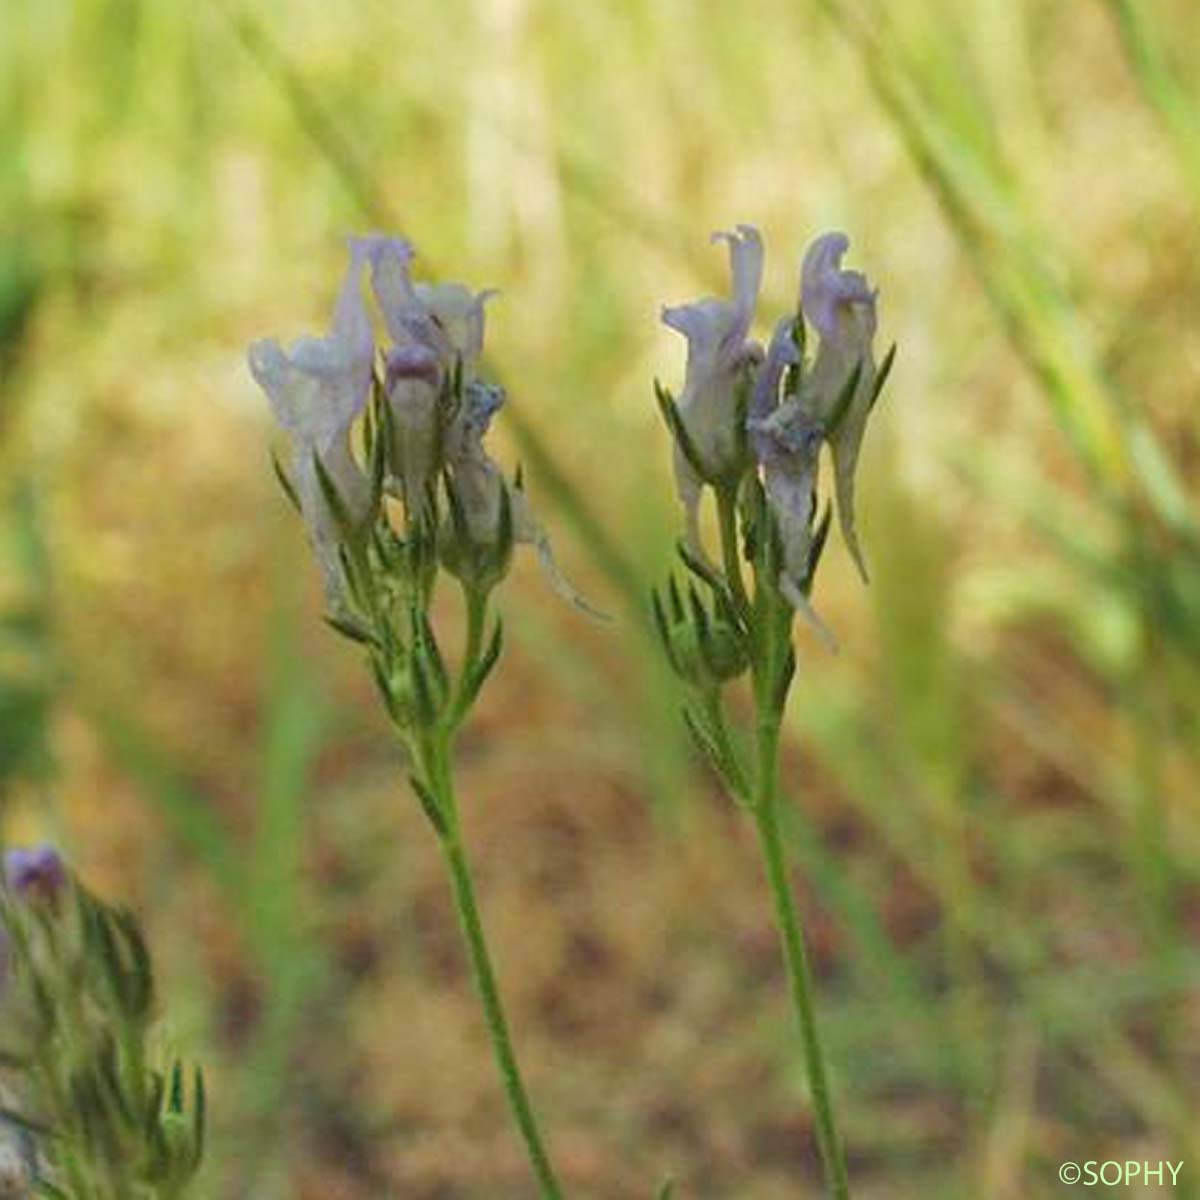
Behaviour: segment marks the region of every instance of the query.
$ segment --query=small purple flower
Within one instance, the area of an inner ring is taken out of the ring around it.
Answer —
[[[357,239],[350,239],[350,262],[337,302],[331,328],[325,337],[302,337],[285,350],[273,338],[251,344],[247,355],[252,375],[267,396],[276,420],[292,437],[295,486],[314,551],[325,578],[327,598],[335,609],[341,606],[342,585],[338,551],[341,534],[320,483],[315,463],[318,459],[353,518],[364,518],[369,501],[369,487],[351,451],[350,430],[369,398],[374,350],[372,332],[361,289],[361,278],[368,248]]]
[[[29,903],[56,903],[69,882],[69,873],[58,851],[47,843],[33,848],[15,848],[5,852],[3,861],[5,884],[16,896]]]
[[[765,494],[779,531],[785,561],[778,582],[779,589],[791,605],[806,619],[830,646],[834,645],[832,636],[811,605],[805,590],[810,566],[820,453],[827,432],[801,399],[787,399],[764,418],[749,420],[748,427],[756,457],[762,466]]]
[[[493,289],[476,293],[459,283],[430,284],[412,281],[411,265],[417,253],[406,239],[374,234],[357,240],[371,268],[372,288],[385,325],[394,345],[385,352],[385,389],[398,433],[397,460],[392,464],[407,504],[414,510],[422,504],[427,486],[445,464],[435,460],[445,417],[440,407],[440,389],[444,380],[458,362],[468,387],[474,384],[484,339],[485,303],[496,294]]]
[[[827,423],[853,371],[861,364],[859,379],[845,415],[829,435],[833,463],[839,522],[845,541],[865,581],[867,572],[857,537],[854,500],[857,461],[875,389],[876,369],[873,348],[877,319],[877,293],[861,273],[842,269],[840,264],[850,244],[846,234],[832,231],[816,239],[805,254],[801,275],[801,302],[805,314],[820,336],[811,376],[805,381],[815,416]]]
[[[760,369],[753,389],[747,415],[747,427],[751,428],[769,417],[778,404],[780,387],[787,367],[801,363],[801,354],[793,335],[794,320],[790,316],[778,320],[769,345],[765,360]]]
[[[662,308],[661,321],[687,338],[688,348],[685,383],[677,406],[681,420],[705,470],[715,476],[727,475],[737,468],[742,431],[738,427],[737,387],[762,359],[762,347],[749,339],[762,278],[764,255],[762,239],[756,227],[740,224],[735,232],[717,232],[711,240],[729,244],[733,294],[730,299],[707,297],[689,304]],[[698,508],[705,479],[701,479],[679,446],[675,455],[677,491],[686,511],[689,539],[699,551]]]

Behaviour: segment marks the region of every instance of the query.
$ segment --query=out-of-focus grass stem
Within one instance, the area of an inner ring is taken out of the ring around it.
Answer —
[[[1105,0],[1116,21],[1131,67],[1148,100],[1157,110],[1174,144],[1182,166],[1200,204],[1200,105],[1187,93],[1170,65],[1163,43],[1148,14],[1150,6],[1130,0]]]

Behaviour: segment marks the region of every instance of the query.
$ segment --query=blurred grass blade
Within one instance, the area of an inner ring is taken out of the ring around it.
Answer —
[[[159,811],[174,837],[195,856],[219,884],[235,912],[245,898],[247,890],[240,857],[233,834],[218,817],[208,797],[191,786],[172,762],[162,753],[132,715],[118,711],[110,698],[101,699],[83,695],[77,680],[73,696],[97,731],[114,759],[138,785],[142,793]]]
[[[1190,94],[1169,61],[1166,44],[1154,24],[1156,6],[1143,0],[1104,0],[1114,17],[1131,66],[1147,98],[1159,114],[1173,142],[1179,159],[1197,200],[1200,205],[1200,99]]]

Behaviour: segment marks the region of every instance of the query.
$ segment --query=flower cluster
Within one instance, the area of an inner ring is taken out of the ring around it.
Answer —
[[[685,383],[677,402],[660,386],[659,399],[674,436],[676,484],[687,517],[687,543],[692,554],[704,559],[699,517],[700,501],[705,485],[745,503],[745,480],[759,477],[781,553],[774,584],[792,607],[813,617],[807,598],[823,538],[816,511],[820,449],[830,446],[838,517],[844,539],[865,580],[865,563],[856,534],[854,480],[867,420],[891,366],[891,351],[879,367],[875,362],[876,295],[863,275],[840,266],[850,243],[843,233],[826,233],[812,244],[802,262],[798,311],[778,321],[766,350],[750,337],[763,271],[764,249],[758,230],[742,224],[735,232],[713,235],[729,245],[733,286],[731,299],[708,298],[663,310],[663,322],[686,336],[688,349]],[[819,339],[812,363],[805,361],[806,318]]]
[[[0,1196],[51,1195],[79,1199],[102,1195],[156,1198],[181,1197],[202,1162],[205,1129],[204,1089],[199,1071],[188,1088],[182,1063],[175,1061],[166,1072],[152,1069],[148,1041],[155,1005],[155,987],[149,952],[136,922],[130,913],[105,905],[76,880],[53,846],[9,850],[4,854],[0,898],[0,1082],[4,1119],[0,1121]]]
[[[676,575],[652,595],[655,620],[669,663],[686,687],[682,709],[689,732],[733,798],[751,814],[758,830],[803,1048],[817,1141],[831,1195],[843,1200],[849,1195],[846,1161],[836,1123],[812,997],[812,984],[781,831],[779,763],[784,713],[797,668],[791,628],[799,611],[832,643],[808,599],[831,524],[831,505],[818,516],[818,479],[822,448],[828,445],[834,472],[834,500],[844,541],[865,581],[866,568],[855,530],[855,475],[866,424],[892,365],[894,346],[877,366],[874,350],[877,296],[862,274],[841,268],[849,242],[841,232],[817,237],[803,258],[797,311],[778,320],[766,349],[750,337],[763,273],[763,243],[755,228],[744,225],[713,237],[729,245],[733,283],[731,299],[710,298],[663,310],[663,322],[688,338],[685,382],[679,400],[656,384],[660,407],[673,436],[676,482],[687,520],[679,554],[687,573],[682,587]],[[748,673],[753,706],[750,734],[739,730],[727,713],[725,687]],[[699,509],[706,487],[714,491],[720,549],[718,562],[706,554]],[[807,324],[818,335],[815,355],[807,358]]]
[[[504,389],[480,376],[486,303],[494,291],[473,292],[463,285],[413,282],[414,249],[405,239],[371,235],[350,239],[348,267],[326,336],[300,338],[285,351],[276,340],[255,341],[248,354],[251,373],[268,397],[274,416],[292,439],[291,474],[284,481],[302,513],[324,578],[331,613],[342,618],[352,607],[354,584],[347,561],[370,540],[390,495],[402,504],[406,539],[431,536],[443,566],[473,584],[492,584],[506,572],[513,543],[533,544],[556,590],[580,602],[555,566],[547,538],[533,518],[519,477],[510,483],[484,448],[484,439],[492,419],[505,401]],[[378,348],[363,289],[366,274],[387,337]],[[362,420],[365,464],[356,457],[353,430]],[[439,482],[447,502],[440,503]]]

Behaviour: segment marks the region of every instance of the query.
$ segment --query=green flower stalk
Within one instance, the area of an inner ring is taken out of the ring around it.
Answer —
[[[249,349],[250,368],[293,441],[290,472],[277,464],[278,477],[303,518],[325,581],[329,625],[362,648],[395,733],[406,752],[410,784],[442,850],[504,1090],[544,1199],[563,1196],[520,1071],[486,940],[461,827],[452,767],[455,738],[503,649],[501,623],[492,616],[492,597],[520,543],[533,545],[554,589],[582,608],[587,607],[558,571],[544,533],[533,518],[520,477],[507,480],[484,447],[484,435],[504,400],[503,390],[479,376],[487,292],[475,294],[459,284],[416,284],[409,275],[414,250],[404,240],[375,236],[350,240],[350,265],[328,337],[297,341],[286,353],[276,342],[258,342]],[[437,583],[447,577],[462,595],[462,653],[456,666],[449,661],[434,626],[432,603]],[[372,291],[390,342],[376,355],[361,277],[369,266]],[[351,449],[353,427],[360,426],[361,464]]]
[[[799,612],[829,644],[833,639],[810,603],[813,582],[830,527],[830,507],[818,516],[818,478],[822,446],[830,448],[839,521],[845,542],[865,580],[866,567],[856,534],[854,480],[864,429],[891,367],[894,348],[877,368],[873,353],[877,298],[862,275],[839,267],[849,241],[837,232],[817,239],[804,257],[798,312],[779,321],[766,351],[749,337],[763,266],[763,245],[757,230],[741,225],[735,233],[713,235],[729,243],[734,296],[663,309],[663,321],[688,338],[687,371],[679,401],[657,384],[658,401],[675,444],[675,474],[686,517],[686,535],[679,545],[684,583],[674,576],[652,597],[655,620],[669,661],[686,689],[683,712],[689,731],[732,795],[751,815],[759,837],[809,1081],[820,1151],[830,1196],[845,1200],[850,1190],[815,1010],[813,983],[781,829],[779,762],[781,726],[796,667],[791,631]],[[731,727],[726,708],[726,688],[748,673],[753,703],[753,732],[739,737]],[[707,487],[715,497],[719,554],[709,556],[701,530],[700,501]],[[814,359],[806,360],[806,316],[820,337]]]
[[[155,983],[148,949],[133,916],[90,895],[51,847],[7,851],[0,897],[0,1086],[0,1196],[19,1198],[36,1195],[71,1200],[178,1200],[188,1193],[204,1153],[206,1112],[203,1077],[176,1060],[160,1068],[153,1066],[150,1032],[155,1013]]]

